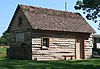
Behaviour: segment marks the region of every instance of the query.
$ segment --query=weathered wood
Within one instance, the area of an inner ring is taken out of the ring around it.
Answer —
[[[92,54],[92,46],[93,48],[92,41],[92,36],[90,34],[90,38],[87,40],[85,40],[85,58],[90,58]]]
[[[63,55],[67,55],[65,54],[70,55],[74,55],[75,57],[75,39],[65,38],[50,38],[50,48],[47,50],[41,50],[41,38],[32,38],[32,57],[34,58],[35,57],[39,57],[36,59],[40,59],[39,56],[40,56],[44,57],[42,56],[47,57],[51,57],[51,56],[56,58],[57,59],[64,59]],[[43,58],[42,57],[42,59],[43,59]]]
[[[50,48],[48,49],[48,51],[43,51],[41,50],[41,38],[34,38],[32,40],[33,43],[32,43],[32,50],[34,52],[35,51],[38,52],[37,54],[35,53],[35,55],[43,55],[44,54],[44,57],[46,55],[46,56],[50,56],[51,55],[53,56],[53,55],[56,55],[56,56],[58,55],[61,56],[65,54],[67,54],[69,55],[72,54],[75,55],[75,39],[70,39],[70,38],[52,38],[52,37],[50,38]],[[85,40],[85,53],[86,55],[85,56],[87,59],[92,53],[91,51],[92,50],[92,39],[89,38],[89,40]],[[90,50],[89,50],[90,49]],[[37,51],[36,50],[37,50]],[[39,53],[40,52],[40,53]],[[57,55],[56,55],[57,54]],[[75,58],[75,57],[74,58]]]

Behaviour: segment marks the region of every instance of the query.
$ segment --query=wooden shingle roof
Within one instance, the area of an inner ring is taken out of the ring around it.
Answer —
[[[75,32],[90,33],[94,33],[95,31],[93,29],[86,21],[82,16],[76,13],[69,12],[65,11],[56,10],[44,8],[38,7],[29,6],[23,5],[19,5],[19,6],[22,10],[28,20],[31,25],[33,29],[47,30],[60,31]]]

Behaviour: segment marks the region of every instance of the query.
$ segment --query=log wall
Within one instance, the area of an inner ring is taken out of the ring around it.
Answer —
[[[60,60],[64,59],[63,55],[72,55],[74,56],[73,59],[75,59],[75,42],[76,39],[75,34],[65,34],[61,33],[63,34],[50,33],[46,34],[47,33],[32,33],[26,30],[19,30],[21,31],[16,31],[11,33],[11,41],[10,45],[11,43],[10,47],[11,51],[12,51],[10,55],[14,58],[18,59],[22,58],[20,59],[26,59],[24,58],[29,59],[33,58],[31,59],[33,60]],[[90,58],[92,54],[92,37],[91,37],[87,40],[85,40],[85,58]],[[21,42],[17,43],[16,40],[16,34],[18,34],[19,33],[24,33],[24,37],[25,37],[24,43],[26,43],[27,47],[28,45],[26,52],[25,51],[21,46]],[[41,50],[41,41],[42,37],[49,37],[50,39],[50,45],[48,49],[49,50]],[[67,57],[67,59],[70,59],[70,57]],[[81,38],[80,36],[79,38]]]
[[[74,55],[73,59],[75,59],[75,40],[76,40],[75,36],[69,35],[68,36],[66,35],[49,34],[49,37],[48,35],[44,35],[44,33],[33,33],[32,44],[32,59],[35,60],[35,59],[38,60],[60,60],[64,59],[63,55]],[[91,37],[87,40],[85,40],[85,58],[90,58],[92,54],[92,37]],[[50,45],[48,49],[49,50],[41,50],[41,43],[42,35],[44,37],[45,36],[50,38]],[[70,59],[70,57],[66,58],[69,59]]]
[[[49,59],[47,60],[51,59],[55,60],[56,59],[63,59],[63,55],[74,55],[75,57],[75,39],[63,38],[50,38],[50,46],[48,50],[41,50],[41,38],[32,38],[32,57],[33,61],[35,59],[41,60],[42,59]]]
[[[92,40],[92,36],[91,34],[88,40],[85,40],[85,58],[91,58],[92,56],[92,52],[93,44]]]
[[[21,29],[20,31],[12,32],[11,34],[10,47],[8,53],[10,55],[6,55],[10,57],[7,58],[16,59],[32,59],[31,55],[32,57],[31,50],[31,32],[27,31],[28,30],[24,30],[22,31]],[[23,42],[17,42],[16,39],[16,34],[18,34],[19,33],[23,33],[24,34],[24,38]],[[26,48],[20,45],[24,43],[26,46]]]

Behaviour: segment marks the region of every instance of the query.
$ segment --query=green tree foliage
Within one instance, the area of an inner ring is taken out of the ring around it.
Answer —
[[[77,10],[83,10],[83,13],[86,14],[86,17],[88,20],[91,20],[94,21],[96,23],[96,22],[99,22],[99,25],[98,26],[99,26],[99,28],[100,28],[100,19],[99,18],[100,18],[100,0],[79,0],[76,2],[76,5],[74,7]],[[99,30],[100,30],[100,29]]]
[[[0,45],[7,45],[5,46],[9,45],[9,35],[11,34],[7,33],[6,34],[6,30],[0,38]]]

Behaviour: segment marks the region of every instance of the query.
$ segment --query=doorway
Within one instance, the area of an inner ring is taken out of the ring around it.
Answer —
[[[76,39],[76,41],[75,45],[76,43],[75,48],[76,56],[75,57],[76,59],[80,59],[81,57],[80,58],[81,53],[80,46],[80,40]]]
[[[85,59],[85,53],[84,40],[82,39],[76,39],[75,43],[76,41],[75,46],[75,56],[76,54],[75,58],[78,59]]]

